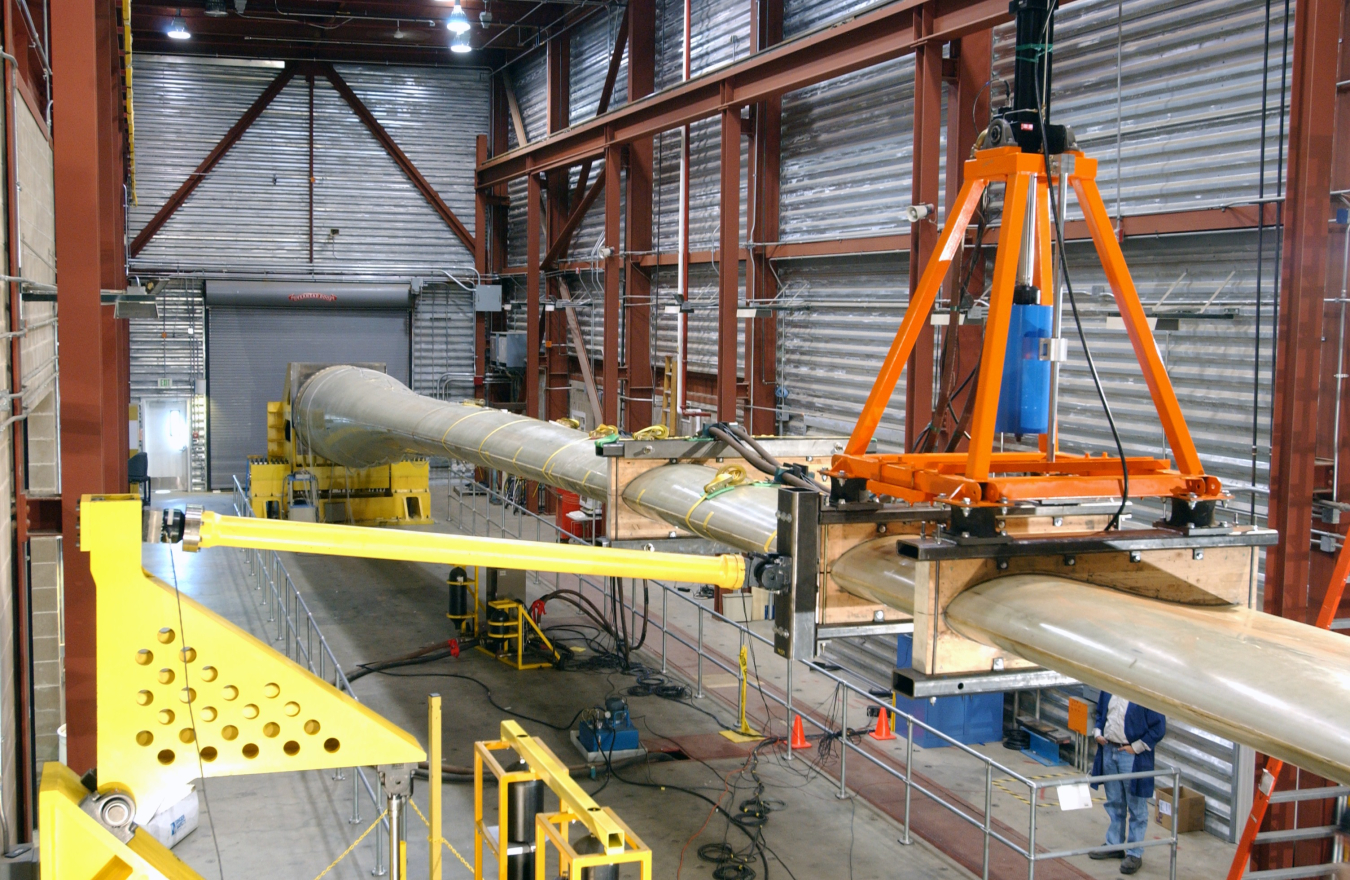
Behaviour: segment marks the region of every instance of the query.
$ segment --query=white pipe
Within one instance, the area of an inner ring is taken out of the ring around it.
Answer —
[[[964,592],[950,603],[945,619],[957,633],[1138,702],[1340,782],[1350,784],[1350,641],[1341,635],[1239,607],[1200,607],[1164,602],[1052,576],[1020,575],[992,580]],[[387,463],[408,454],[446,455],[600,499],[607,497],[607,464],[583,432],[507,413],[420,397],[384,374],[353,367],[335,367],[319,372],[304,385],[293,404],[292,419],[297,434],[316,454],[352,468]],[[740,550],[772,550],[777,523],[777,490],[770,486],[742,486],[707,497],[702,491],[715,469],[687,462],[650,469],[623,489],[624,502],[639,512]],[[895,552],[893,539],[876,539],[857,546],[832,564],[833,579],[845,590],[909,613],[913,611],[913,566]]]

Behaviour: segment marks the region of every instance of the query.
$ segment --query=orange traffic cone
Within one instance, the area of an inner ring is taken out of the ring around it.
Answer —
[[[801,716],[798,714],[794,716],[793,726],[789,744],[792,750],[809,748],[810,745],[805,736]]]
[[[890,712],[887,708],[881,708],[879,712],[877,722],[873,731],[868,734],[871,738],[881,741],[893,740],[897,738],[891,729]]]

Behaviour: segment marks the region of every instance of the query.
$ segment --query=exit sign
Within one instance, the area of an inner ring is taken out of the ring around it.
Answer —
[[[158,381],[158,387],[162,389],[172,388],[172,380],[169,378],[159,378]]]

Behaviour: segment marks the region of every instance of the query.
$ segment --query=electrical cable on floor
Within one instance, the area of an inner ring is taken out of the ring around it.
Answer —
[[[1055,234],[1061,272],[1078,335],[1088,368],[1117,450],[1122,472],[1122,490],[1119,508],[1108,523],[1105,530],[1121,528],[1121,520],[1129,503],[1129,478],[1128,465],[1120,434],[1088,344],[1069,275],[1067,256],[1065,251],[1062,219],[1059,214],[1059,204],[1065,194],[1058,193],[1056,183],[1050,174],[1051,162],[1044,108],[1044,84],[1039,76],[1035,81],[1038,110],[1038,122],[1041,132],[1043,157],[1045,161],[1052,225]],[[1059,2],[1052,0],[1040,41],[1042,46],[1047,45],[1047,35]],[[1027,222],[1035,222],[1033,217]]]
[[[193,743],[197,759],[203,804],[211,830],[212,841],[217,860],[219,879],[224,880],[223,863],[221,857],[216,829],[207,794],[204,768],[192,701],[187,699],[190,726],[193,734]],[[179,623],[180,649],[179,654],[183,664],[185,694],[190,686],[188,674],[189,668],[189,660],[187,650],[187,640],[181,602],[181,594],[177,577],[175,554],[179,545],[169,544],[168,551]]]

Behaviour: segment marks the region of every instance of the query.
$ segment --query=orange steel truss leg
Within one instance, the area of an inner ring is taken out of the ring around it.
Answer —
[[[973,416],[971,424],[965,475],[969,480],[984,481],[988,478],[1012,305],[1018,270],[1020,247],[1024,224],[1037,219],[1026,217],[1028,189],[1036,183],[1035,173],[1017,172],[1008,176],[1005,189],[1004,206],[988,308]]]
[[[1245,826],[1227,876],[1228,880],[1241,880],[1246,871],[1255,838],[1264,820],[1276,784],[1285,762],[1275,758],[1268,758],[1264,768],[1263,779],[1253,800],[1252,808]],[[1331,579],[1315,624],[1318,628],[1329,629],[1341,602],[1350,573],[1350,538],[1343,538]]]
[[[988,181],[980,178],[971,178],[963,184],[934,252],[906,309],[903,319],[853,431],[846,450],[847,454],[864,454],[883,415],[903,370],[920,335],[926,329],[929,313]]]
[[[1147,320],[1095,180],[1095,161],[1086,177],[1075,172],[1070,178],[1129,337],[1180,472],[1187,476],[1202,476],[1204,470]]]

